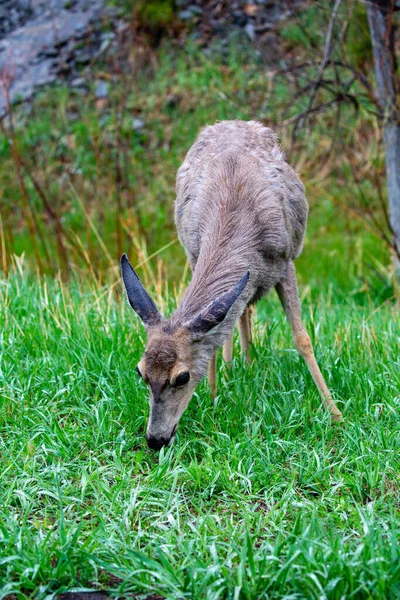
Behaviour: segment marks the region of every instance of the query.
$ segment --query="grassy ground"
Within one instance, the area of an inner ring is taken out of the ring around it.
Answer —
[[[74,587],[111,588],[117,593],[156,591],[170,598],[395,598],[400,596],[400,520],[399,507],[400,404],[399,323],[397,309],[388,302],[380,306],[370,300],[361,305],[329,291],[310,303],[311,292],[305,291],[304,317],[316,344],[317,355],[327,379],[346,417],[345,424],[331,427],[306,368],[292,348],[289,329],[274,297],[259,304],[252,366],[248,369],[236,352],[231,376],[219,369],[219,396],[214,403],[205,383],[201,385],[181,423],[176,445],[157,454],[147,449],[144,436],[147,413],[147,391],[133,371],[143,347],[144,332],[123,299],[115,299],[112,291],[94,286],[35,280],[15,272],[8,280],[1,280],[0,318],[3,325],[1,342],[0,479],[0,576],[2,596],[15,592],[18,598],[38,597]]]

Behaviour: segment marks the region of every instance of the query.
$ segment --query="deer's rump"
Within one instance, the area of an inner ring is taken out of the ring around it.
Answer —
[[[268,262],[294,259],[300,254],[307,221],[308,208],[303,185],[293,170],[285,161],[276,136],[271,130],[256,122],[226,121],[204,129],[189,151],[177,174],[177,195],[175,209],[175,220],[180,240],[186,251],[193,269],[205,240],[208,245],[222,244],[231,252],[249,254],[256,252],[258,256]]]

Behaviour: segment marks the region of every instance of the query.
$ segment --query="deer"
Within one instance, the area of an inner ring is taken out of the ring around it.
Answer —
[[[146,435],[148,446],[156,451],[172,443],[180,420],[198,385],[207,373],[214,398],[216,393],[216,351],[223,345],[223,358],[229,366],[232,360],[234,327],[238,323],[241,349],[249,361],[252,338],[251,323],[252,306],[274,287],[291,326],[295,347],[304,360],[320,393],[324,405],[335,422],[343,418],[332,397],[316,360],[310,338],[303,324],[294,261],[301,254],[308,216],[308,207],[303,184],[293,169],[286,161],[277,136],[271,129],[257,121],[219,121],[202,129],[178,170],[176,181],[175,222],[179,239],[189,260],[192,277],[177,308],[169,318],[164,318],[145,289],[125,254],[121,258],[121,274],[129,304],[141,319],[145,327],[147,336],[145,351],[135,370],[150,389],[150,411]]]

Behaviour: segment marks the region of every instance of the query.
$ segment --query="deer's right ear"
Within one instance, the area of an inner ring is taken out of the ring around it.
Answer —
[[[151,325],[161,321],[161,316],[156,306],[141,283],[138,277],[128,259],[126,254],[123,254],[120,261],[122,277],[126,291],[128,300],[131,306],[140,317],[145,325]]]
[[[232,288],[213,301],[202,311],[195,316],[185,325],[192,336],[192,339],[201,339],[210,331],[220,324],[226,317],[228,313],[245,288],[249,280],[250,273],[248,271]]]

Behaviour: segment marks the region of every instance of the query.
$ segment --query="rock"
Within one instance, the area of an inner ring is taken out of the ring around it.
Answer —
[[[85,65],[89,63],[91,61],[92,57],[89,52],[83,52],[79,54],[78,54],[75,59],[76,63],[80,65]]]
[[[103,54],[103,53],[110,45],[115,38],[115,34],[113,32],[109,32],[104,34],[101,36],[101,44],[99,50],[99,54]]]
[[[215,19],[211,19],[210,22],[211,27],[212,25],[212,29],[215,34],[225,34],[227,27],[227,26],[226,22],[220,22],[219,20]]]
[[[102,41],[99,50],[99,54],[103,54],[106,49],[110,46],[111,42],[111,41],[106,39]]]
[[[178,13],[178,18],[184,21],[188,21],[202,14],[202,9],[194,5],[190,5],[187,9],[183,10]]]
[[[123,33],[129,29],[129,25],[123,20],[120,20],[117,25],[116,30],[118,34],[119,34]]]
[[[104,0],[74,0],[68,9],[65,0],[52,0],[49,11],[49,0],[0,0],[0,46],[4,51],[0,53],[0,72],[4,69],[7,56],[7,64],[12,66],[13,77],[9,92],[12,102],[31,97],[37,87],[53,81],[61,76],[69,77],[72,72],[77,71],[76,66],[88,64],[97,54],[100,43],[100,33],[92,35],[92,31],[99,31],[101,23],[100,15]],[[6,102],[0,93],[0,117],[6,113]],[[81,33],[84,41],[84,48],[77,48],[77,39]],[[87,42],[87,36],[91,36],[89,49]]]
[[[256,40],[256,33],[254,24],[248,22],[244,28],[244,30],[250,41],[253,42]]]
[[[76,77],[78,78],[74,78],[71,82],[71,85],[73,88],[86,87],[87,84],[85,79],[82,77]]]
[[[178,19],[185,21],[190,20],[193,18],[193,14],[191,11],[187,10],[183,10],[178,13]]]
[[[103,81],[97,81],[96,84],[95,91],[95,95],[97,99],[107,98],[108,96],[109,86],[107,82]]]
[[[6,34],[23,25],[30,17],[32,13],[31,2],[28,0],[2,0],[0,3],[0,38]]]
[[[116,36],[114,32],[105,32],[101,35],[101,39],[104,40],[109,41],[114,40]]]
[[[203,14],[203,9],[200,7],[196,5],[191,5],[189,8],[194,14],[201,15]]]
[[[78,87],[74,88],[76,94],[83,97],[87,96],[89,92],[89,89],[85,86],[81,86],[83,87]]]
[[[78,40],[79,35],[81,37],[85,35],[86,29],[86,25],[83,23],[77,22],[75,26],[75,36]]]
[[[126,32],[130,32],[131,22],[124,17],[123,2],[115,2],[120,6],[111,6],[110,0],[27,0],[0,0],[0,74],[7,65],[12,65],[13,79],[10,88],[11,101],[32,97],[36,88],[56,79],[71,81],[71,87],[79,94],[89,93],[89,87],[80,75],[82,68],[91,63],[100,55],[112,53],[117,46],[116,37],[123,39]],[[217,40],[221,45],[221,52],[225,52],[223,47],[238,30],[246,35],[252,43],[256,42],[268,65],[276,55],[275,47],[279,48],[279,36],[276,32],[276,25],[304,4],[303,0],[175,0],[178,18],[187,23],[190,38],[198,40],[205,54],[213,54],[207,47],[211,41]],[[103,112],[108,106],[109,84],[102,80],[95,82],[95,98],[99,109]],[[141,118],[134,118],[131,125],[134,130],[141,131],[146,127]],[[167,107],[172,108],[179,105],[179,99],[172,94],[167,101]],[[6,113],[6,104],[0,92],[0,117]],[[103,31],[104,16],[113,29],[113,33]]]
[[[40,54],[41,57],[51,58],[55,58],[59,55],[59,51],[57,50],[55,46],[51,47],[49,47],[43,50]]]
[[[166,98],[166,107],[167,107],[171,109],[175,108],[179,105],[181,98],[181,96],[175,93],[170,93]]]
[[[105,15],[112,19],[115,19],[121,16],[123,11],[122,12],[122,7],[117,6],[113,5],[115,6],[106,6],[104,12]]]
[[[233,15],[233,24],[239,26],[239,27],[243,27],[246,25],[247,21],[247,19],[245,15],[240,11],[235,11],[235,12]]]
[[[136,117],[132,119],[132,129],[135,131],[141,131],[144,129],[145,125],[144,121],[141,119]]]
[[[272,24],[267,22],[263,24],[255,26],[255,32],[258,34],[263,33],[272,28]]]

